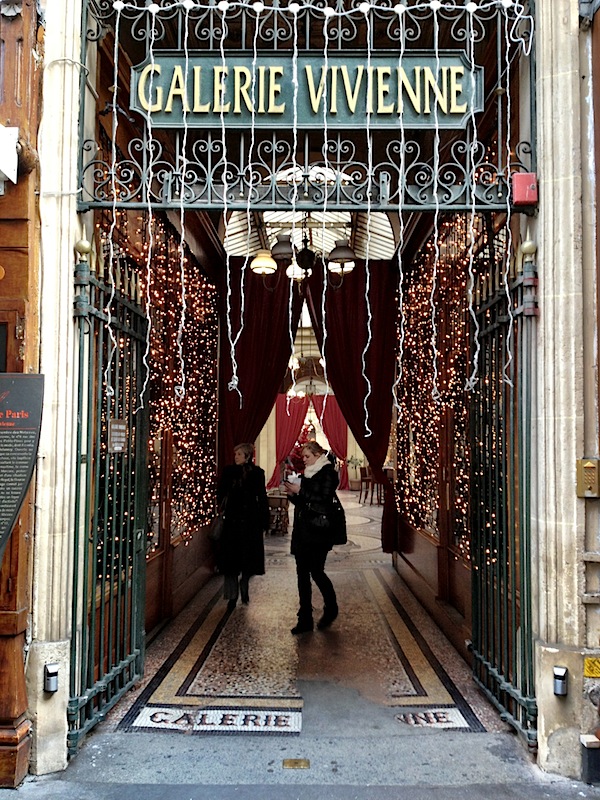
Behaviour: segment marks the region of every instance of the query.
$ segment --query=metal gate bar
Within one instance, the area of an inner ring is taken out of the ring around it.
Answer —
[[[513,313],[513,326],[509,340],[510,319],[506,291],[499,268],[487,278],[493,283],[481,286],[481,301],[477,310],[481,350],[479,383],[472,409],[473,520],[472,560],[473,568],[473,651],[475,680],[501,714],[526,740],[531,749],[537,746],[536,720],[537,716],[534,682],[530,547],[531,411],[534,358],[535,292],[536,279],[533,263],[526,260],[522,274],[510,280],[510,290]]]
[[[135,301],[136,277],[128,265],[119,263],[111,282],[92,274],[83,255],[75,270],[75,313],[79,331],[76,488],[74,542],[75,565],[73,581],[71,662],[68,745],[70,754],[75,753],[82,736],[101,720],[122,695],[140,678],[143,666],[143,602],[145,526],[139,524],[145,510],[147,411],[139,408],[140,390],[147,323],[144,313]],[[126,423],[125,440],[121,446],[110,441],[111,419]],[[110,303],[110,320],[105,310]]]

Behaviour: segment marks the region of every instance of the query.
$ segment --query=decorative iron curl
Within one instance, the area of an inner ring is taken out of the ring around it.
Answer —
[[[290,15],[280,13],[279,3],[275,0],[272,8],[267,7],[258,20],[258,38],[265,42],[284,42],[291,41],[293,34],[293,24]]]

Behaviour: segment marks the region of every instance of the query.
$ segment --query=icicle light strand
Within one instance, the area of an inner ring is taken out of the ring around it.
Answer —
[[[292,3],[287,7],[293,16],[293,47],[292,70],[293,102],[293,127],[292,178],[293,183],[292,196],[292,223],[290,240],[292,249],[292,263],[294,263],[294,255],[296,227],[296,208],[298,193],[298,179],[300,172],[297,162],[298,142],[298,94],[299,90],[298,73],[298,15],[299,7],[297,3]],[[290,275],[289,280],[288,309],[288,331],[290,343],[290,371],[292,383],[291,390],[287,395],[286,406],[286,413],[290,417],[290,404],[292,396],[296,396],[296,371],[294,367],[296,355],[293,326],[292,322],[294,293],[294,278]]]
[[[503,280],[506,297],[509,322],[506,340],[506,361],[503,372],[504,381],[512,387],[513,383],[510,377],[511,367],[513,361],[512,344],[512,339],[514,324],[514,319],[512,299],[510,287],[510,268],[512,253],[511,206],[510,193],[507,189],[506,196],[507,209],[506,224],[507,238],[505,252],[505,260]],[[512,103],[510,81],[510,39],[507,16],[505,14],[504,22],[505,56],[506,84],[505,90],[506,94],[506,160],[505,171],[507,186],[510,179],[511,143],[511,123]],[[501,152],[500,142],[498,151]]]
[[[146,187],[147,211],[148,211],[147,228],[146,281],[146,315],[147,323],[146,346],[142,361],[145,369],[145,375],[140,397],[139,411],[144,408],[144,400],[150,379],[150,367],[149,360],[151,344],[152,321],[151,310],[151,286],[153,249],[154,243],[152,193],[152,188],[154,160],[152,113],[150,104],[146,116],[146,127],[148,142],[148,165]],[[154,50],[156,33],[155,16],[160,7],[153,4],[146,8],[149,15],[151,28],[150,35],[150,69],[149,92],[152,97],[155,58]]]
[[[365,267],[365,298],[367,317],[367,339],[361,355],[362,371],[362,376],[367,386],[367,390],[363,399],[365,438],[371,437],[372,433],[369,423],[368,399],[372,393],[372,385],[366,371],[366,359],[372,340],[372,312],[370,300],[370,285],[371,279],[369,261],[371,210],[371,193],[373,165],[373,155],[371,131],[370,127],[371,119],[371,107],[367,102],[366,127],[366,135],[368,159],[367,170],[367,229]],[[365,17],[367,36],[367,97],[371,97],[373,77],[371,67],[371,43],[372,33],[370,12],[371,8],[369,3],[362,3],[360,9]]]
[[[327,211],[328,195],[328,179],[329,169],[328,146],[327,105],[328,94],[327,81],[325,81],[323,91],[323,109],[324,143],[323,153],[324,157],[324,178],[322,218],[322,256],[323,278],[323,288],[321,300],[322,316],[322,354],[325,386],[328,387],[328,377],[326,350],[327,334],[326,304],[328,285],[328,269],[324,252],[326,224],[325,220]],[[324,73],[326,76],[328,69],[328,60],[329,38],[328,24],[334,13],[332,9],[325,8],[324,13],[323,29],[324,39]],[[319,422],[322,429],[328,392],[325,391]]]
[[[438,334],[436,320],[435,296],[437,288],[437,278],[440,259],[439,226],[440,210],[439,191],[440,135],[438,105],[435,101],[434,106],[434,120],[435,124],[433,174],[433,191],[435,203],[434,222],[434,241],[435,253],[431,291],[430,295],[431,317],[431,325],[432,331],[431,336],[433,376],[432,387],[432,397],[437,404],[442,400],[438,386],[438,359],[437,340]],[[437,3],[433,0],[431,4],[434,20],[434,45],[436,60],[436,81],[439,80],[440,70],[439,39],[439,30],[438,7],[442,3]]]
[[[185,216],[185,198],[187,163],[188,111],[187,105],[183,102],[183,117],[184,129],[182,143],[181,156],[180,209],[180,233],[179,250],[180,286],[180,315],[176,341],[179,363],[179,384],[174,387],[176,397],[180,400],[185,396],[186,388],[186,380],[185,361],[183,347],[183,334],[186,318],[186,282],[185,259],[185,239],[186,235]],[[192,0],[184,0],[183,4],[185,9],[184,55],[185,59],[184,86],[184,96],[187,96],[189,61],[189,11],[193,4]]]
[[[393,401],[398,413],[401,409],[398,392],[403,376],[403,361],[406,323],[404,303],[404,294],[403,255],[405,231],[404,215],[402,211],[406,184],[405,167],[405,147],[406,135],[404,123],[404,110],[402,105],[399,116],[400,132],[400,148],[399,179],[400,183],[399,198],[399,213],[398,276],[398,301],[399,321],[397,367],[397,375],[392,389]],[[400,41],[398,61],[398,69],[401,69],[405,51],[405,37],[404,6],[397,6],[399,19],[399,35]]]
[[[226,276],[226,319],[228,340],[231,358],[232,376],[228,384],[228,391],[237,391],[239,398],[240,410],[243,404],[243,397],[239,387],[239,378],[237,372],[236,347],[233,335],[232,324],[232,300],[231,265],[229,252],[226,248],[225,258]],[[223,209],[224,231],[224,241],[227,241],[228,227],[229,223],[228,214],[228,169],[226,132],[223,105],[221,101],[220,106],[221,140],[223,167]],[[222,65],[224,69],[226,64],[225,47],[226,26],[225,17],[228,7],[228,3],[220,3],[220,9],[222,16],[222,23],[220,41],[220,51]]]
[[[117,150],[118,110],[117,101],[119,58],[119,34],[122,8],[116,8],[115,35],[113,54],[114,71],[113,76],[112,110],[111,169],[110,174],[112,202],[112,215],[108,238],[108,271],[110,290],[110,295],[104,311],[107,317],[106,326],[111,343],[104,375],[104,384],[107,397],[111,398],[115,395],[111,377],[113,358],[118,346],[112,325],[111,307],[116,293],[114,263],[115,259],[114,238],[117,216],[117,182],[116,178],[117,162]]]
[[[474,264],[476,230],[475,225],[477,213],[476,208],[476,200],[477,176],[476,169],[478,141],[478,132],[475,114],[472,107],[471,114],[472,139],[470,149],[470,157],[471,207],[469,215],[469,233],[470,231],[468,258],[468,295],[469,311],[473,324],[473,332],[474,350],[472,358],[472,368],[471,373],[465,384],[466,391],[473,391],[476,385],[479,366],[479,358],[481,346],[479,337],[480,327],[475,308],[475,282],[476,278]],[[470,12],[468,16],[469,36],[469,51],[471,100],[472,104],[475,96],[475,32],[472,15]]]

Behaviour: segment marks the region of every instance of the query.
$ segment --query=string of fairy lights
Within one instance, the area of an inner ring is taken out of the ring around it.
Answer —
[[[198,527],[208,522],[212,515],[212,502],[214,497],[217,421],[217,365],[218,323],[216,290],[201,273],[197,263],[185,247],[183,254],[180,235],[167,221],[155,215],[152,220],[151,245],[148,239],[148,213],[116,209],[114,229],[108,214],[102,214],[97,224],[98,238],[117,260],[105,277],[113,300],[122,261],[127,263],[135,291],[130,300],[143,307],[143,298],[149,298],[148,308],[152,323],[147,344],[148,373],[147,400],[149,412],[148,461],[150,479],[148,515],[148,554],[152,553],[161,545],[160,534],[189,540]],[[119,398],[107,392],[106,375],[103,386],[107,400],[103,407],[103,442],[107,436],[108,418],[119,411]],[[168,483],[171,487],[170,532],[161,531],[161,495]],[[127,357],[129,346],[126,337],[120,337],[114,357],[118,361]],[[128,383],[124,391],[133,392],[135,402],[139,398],[144,377],[137,376],[137,383]],[[183,284],[186,288],[185,326],[181,327],[181,301]],[[185,364],[187,380],[185,394],[181,391],[181,364]],[[150,246],[152,250],[152,268],[148,273],[146,266]],[[111,229],[119,240],[109,245]],[[131,442],[136,427],[131,419]],[[172,451],[168,454],[163,453],[165,442]],[[115,375],[123,370],[114,368]]]
[[[442,440],[443,431],[452,430],[453,451],[452,536],[457,555],[469,559],[470,508],[469,503],[471,474],[469,446],[469,415],[464,388],[469,369],[470,350],[472,340],[467,289],[471,222],[467,215],[441,221],[436,242],[432,235],[405,275],[403,293],[404,334],[403,373],[398,388],[399,413],[396,431],[398,462],[398,510],[413,528],[425,530],[439,538],[440,526],[440,458],[444,448]],[[477,218],[474,224],[479,249],[486,245],[481,219]],[[434,346],[438,352],[438,370],[435,374],[430,368]],[[432,295],[437,310],[435,332],[431,316]],[[437,392],[433,391],[433,379],[437,380]]]
[[[144,359],[146,369],[141,395],[150,398],[151,473],[160,475],[164,432],[169,430],[173,441],[173,535],[186,536],[212,512],[216,431],[217,320],[215,291],[201,275],[185,244],[186,115],[181,153],[180,232],[173,230],[163,217],[155,214],[152,202],[153,160],[153,122],[151,109],[145,118],[148,143],[147,207],[132,224],[131,214],[117,208],[117,103],[119,26],[122,13],[138,5],[117,0],[112,4],[116,12],[111,160],[112,217],[102,223],[100,234],[108,245],[108,274],[114,270],[116,236],[121,250],[139,265],[139,281],[149,328]],[[438,458],[442,418],[451,411],[456,443],[455,458],[454,528],[458,550],[467,552],[469,477],[468,422],[464,392],[476,388],[479,356],[475,255],[487,235],[474,209],[478,178],[474,167],[468,177],[473,205],[470,215],[443,221],[439,187],[440,145],[438,107],[434,103],[433,190],[435,210],[433,235],[409,269],[399,256],[398,357],[393,399],[399,418],[405,421],[396,432],[400,479],[398,497],[402,512],[413,525],[437,532]],[[187,0],[170,4],[148,3],[149,59],[153,66],[157,18],[180,6],[185,10],[185,81],[188,73],[188,22],[191,11],[205,9],[219,16],[221,65],[226,63],[227,16],[244,7],[255,16],[251,91],[252,121],[248,165],[247,226],[249,246],[254,138],[254,108],[259,20],[263,13],[288,14],[293,20],[294,114],[293,148],[294,212],[296,199],[298,13],[306,8],[323,17],[324,63],[327,68],[330,21],[362,14],[367,28],[367,80],[373,80],[370,64],[372,44],[371,13],[378,3],[363,2],[350,8],[298,3],[267,8],[263,2],[233,2],[203,3]],[[505,17],[507,116],[511,117],[509,44],[519,43],[525,53],[530,43],[520,35],[521,22],[531,19],[524,4],[513,0],[464,3],[471,23],[468,34],[471,81],[474,88],[474,17],[499,5],[512,14]],[[226,252],[226,329],[233,371],[227,387],[243,400],[237,372],[236,348],[244,327],[246,265],[242,272],[239,321],[232,320],[232,285],[229,256]],[[439,16],[446,10],[456,11],[456,3],[426,0],[410,7],[403,1],[392,6],[399,19],[400,65],[405,45],[404,19],[410,11],[432,10],[437,73],[440,69]],[[367,343],[362,354],[362,370],[366,388],[363,405],[365,433],[370,436],[368,405],[371,385],[365,364],[371,341],[369,250],[372,194],[367,193],[366,275]],[[223,220],[227,237],[229,174],[224,103],[220,105],[222,165]],[[106,396],[113,394],[111,366],[119,344],[112,327],[109,300],[107,330],[112,344],[104,378]],[[401,144],[400,237],[404,245],[404,220],[401,207],[404,194],[404,119],[400,117]],[[372,178],[374,156],[370,125],[370,110],[367,106],[366,125],[367,173]],[[478,140],[474,106],[471,102],[471,163],[475,165]],[[327,279],[325,274],[322,302],[323,355],[328,334],[325,310]],[[506,342],[509,351],[513,325],[507,271],[503,281],[511,324]],[[507,170],[510,166],[511,130],[508,124],[506,140],[495,145],[506,150]],[[327,145],[327,82],[323,88],[323,123]],[[328,176],[328,152],[324,146],[325,184]],[[291,291],[289,333],[293,352]],[[323,227],[328,193],[323,191]],[[507,381],[511,355],[510,351],[504,374]],[[150,94],[154,73],[150,70]]]
[[[216,307],[216,290],[209,284],[188,252],[183,259],[183,274],[177,268],[180,262],[180,244],[177,236],[163,221],[155,220],[153,267],[150,292],[153,322],[150,353],[150,452],[151,474],[157,478],[150,494],[151,548],[155,547],[158,517],[157,494],[168,480],[171,485],[171,537],[181,537],[187,542],[200,525],[206,524],[212,516],[212,499],[214,495],[217,422],[217,361],[218,319]],[[169,431],[172,439],[171,474],[160,473],[161,460],[165,431]],[[183,279],[187,285],[185,326],[180,336],[179,301]],[[186,373],[186,390],[183,395],[179,392],[180,366],[177,343],[179,336]]]

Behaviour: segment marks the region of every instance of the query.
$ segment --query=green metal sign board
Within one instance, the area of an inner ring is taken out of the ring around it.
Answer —
[[[151,61],[133,68],[131,75],[131,109],[151,118],[154,128],[178,128],[184,125],[200,128],[264,128],[283,127],[344,129],[363,128],[398,128],[402,123],[407,129],[463,128],[468,117],[483,109],[483,68],[469,63],[465,52],[457,50],[411,51],[400,59],[397,54],[346,55],[298,54],[296,59],[286,53],[228,55],[224,60],[219,52],[204,53],[190,52],[187,57],[181,52],[156,53]]]

